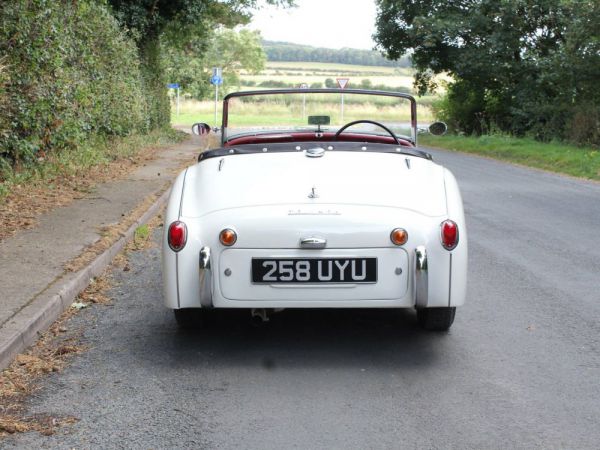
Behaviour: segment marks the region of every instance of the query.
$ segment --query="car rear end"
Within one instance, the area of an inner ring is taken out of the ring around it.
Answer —
[[[171,308],[293,308],[454,307],[464,303],[466,276],[466,235],[462,205],[455,180],[448,171],[423,158],[384,154],[368,155],[329,154],[319,161],[309,160],[300,152],[293,155],[236,155],[204,161],[180,176],[173,189],[173,196],[180,196],[179,201],[171,201],[166,216],[164,250],[165,303]],[[172,249],[171,223],[184,223],[185,245],[176,251]]]

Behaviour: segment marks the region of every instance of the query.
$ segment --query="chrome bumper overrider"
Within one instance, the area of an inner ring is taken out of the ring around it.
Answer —
[[[418,246],[415,250],[415,307],[418,308],[423,308],[427,307],[428,301],[428,270],[427,253],[424,246]]]
[[[200,300],[202,308],[213,308],[212,297],[212,278],[211,255],[211,251],[209,247],[201,247],[199,259],[199,272],[200,294]]]

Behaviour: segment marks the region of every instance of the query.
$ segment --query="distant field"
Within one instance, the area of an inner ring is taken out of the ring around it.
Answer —
[[[405,75],[412,76],[413,70],[409,68],[400,68],[373,66],[369,66],[329,63],[307,62],[297,62],[291,61],[289,62],[268,62],[267,67],[265,71],[298,71],[296,70],[311,72],[334,72],[346,74],[357,73],[361,74],[366,73],[373,73],[386,76],[398,73]]]
[[[332,126],[336,126],[359,119],[369,119],[389,123],[405,122],[410,120],[410,110],[408,102],[399,104],[395,99],[386,98],[384,103],[378,104],[363,102],[352,102],[350,98],[345,105],[343,120],[340,115],[340,103],[323,102],[307,103],[303,118],[302,102],[294,102],[286,104],[276,101],[259,103],[249,102],[233,102],[230,106],[230,126],[268,126],[285,125],[298,126],[307,125],[306,115],[330,115]],[[214,124],[214,102],[188,100],[181,103],[179,116],[172,112],[172,123],[189,126],[197,122],[205,122],[210,124],[220,126],[221,118],[221,104],[218,105],[218,123]],[[422,123],[431,121],[432,117],[428,108],[422,107],[419,112],[419,119]],[[387,100],[395,100],[395,104]]]
[[[299,85],[303,83],[311,84],[316,83],[324,83],[327,78],[345,77],[350,79],[348,88],[359,87],[362,80],[368,79],[374,85],[385,85],[391,87],[402,87],[406,89],[411,89],[414,71],[411,69],[386,67],[307,62],[268,62],[266,68],[259,75],[253,75],[242,73],[241,79],[259,84],[265,81],[279,81]]]
[[[414,70],[409,68],[402,68],[307,62],[268,62],[265,69],[260,74],[254,75],[242,73],[240,77],[243,85],[236,86],[233,90],[267,89],[257,85],[263,82],[280,82],[295,86],[305,83],[309,85],[319,83],[324,84],[327,78],[334,79],[344,77],[349,78],[349,88],[359,88],[362,81],[368,79],[374,87],[381,85],[393,88],[402,88],[412,90]],[[183,101],[179,117],[172,113],[172,124],[189,125],[196,122],[206,122],[214,126],[214,102],[189,101]],[[348,105],[344,120],[366,119],[389,121],[404,121],[409,119],[409,110],[395,111],[388,109],[385,102],[366,108],[353,108]],[[296,125],[304,124],[303,119],[296,117],[282,118],[281,112],[273,109],[263,110],[257,107],[254,112],[247,110],[245,114],[232,117],[241,125],[279,125],[284,120]],[[430,104],[436,97],[429,96],[418,98],[418,118],[421,123],[433,120]],[[336,120],[339,107],[332,105],[323,111]],[[221,114],[219,103],[218,120],[220,126]],[[250,81],[254,86],[247,86]]]

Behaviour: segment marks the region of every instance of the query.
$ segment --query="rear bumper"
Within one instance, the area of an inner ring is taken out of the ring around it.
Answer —
[[[334,249],[315,251],[296,249],[269,250],[243,249],[226,249],[216,258],[209,247],[203,247],[199,255],[196,275],[187,289],[180,290],[179,305],[166,304],[173,308],[189,308],[193,307],[214,308],[395,308],[453,306],[449,282],[452,274],[445,271],[452,267],[442,267],[441,277],[439,260],[436,264],[438,277],[430,278],[428,255],[425,246],[419,246],[410,253],[401,248],[367,249]],[[335,284],[331,285],[315,284],[253,284],[251,280],[250,261],[252,257],[266,256],[277,258],[316,257],[375,256],[378,262],[378,283],[366,284]]]

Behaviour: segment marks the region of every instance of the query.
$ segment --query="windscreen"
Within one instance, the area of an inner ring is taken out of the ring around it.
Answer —
[[[408,98],[368,94],[329,92],[296,92],[292,93],[260,94],[229,98],[228,103],[226,140],[246,134],[298,132],[303,130],[310,131],[335,132],[348,123],[360,120],[367,120],[379,122],[394,132],[399,137],[411,139],[411,103]],[[371,123],[359,123],[347,129],[349,133],[353,132],[382,135],[390,135],[385,129]]]

